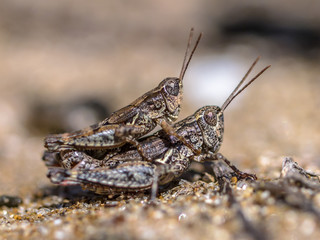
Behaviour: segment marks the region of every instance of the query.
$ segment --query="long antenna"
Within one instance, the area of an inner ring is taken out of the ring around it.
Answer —
[[[186,50],[185,53],[182,66],[180,74],[180,79],[182,75],[185,68],[186,61],[187,57],[190,47],[193,36],[194,30],[194,28],[191,28],[189,35],[189,37]]]
[[[239,88],[243,83],[254,67],[259,60],[260,58],[260,56],[256,58],[256,59],[251,66],[242,79],[238,84],[236,87],[226,100],[222,106],[221,109],[225,109],[226,107],[225,105],[229,104],[230,101]]]
[[[200,33],[198,37],[194,47],[191,52],[190,57],[189,55],[188,61],[186,61],[189,50],[190,47],[194,29],[192,28],[191,27],[188,43],[187,48],[185,54],[183,63],[179,79],[183,80],[185,73],[187,69],[195,51],[199,43],[202,36],[202,33]]]
[[[223,104],[221,108],[221,111],[224,111],[227,107],[233,100],[236,97],[245,89],[254,81],[264,72],[268,69],[271,65],[268,66],[263,69],[256,75],[245,85],[238,91],[237,91],[239,88],[243,83],[253,68],[256,64],[260,57],[258,57],[251,66],[245,75],[234,90]]]

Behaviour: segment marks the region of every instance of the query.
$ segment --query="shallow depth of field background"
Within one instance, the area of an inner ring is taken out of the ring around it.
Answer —
[[[126,105],[158,84],[163,78],[179,74],[190,28],[195,27],[195,38],[199,32],[203,32],[203,37],[185,76],[183,109],[179,120],[205,105],[221,105],[258,55],[262,58],[255,69],[255,73],[267,65],[273,66],[228,107],[225,113],[225,135],[221,152],[238,166],[263,177],[260,172],[269,167],[281,168],[282,156],[291,156],[303,166],[315,171],[320,168],[320,67],[320,1],[295,1],[280,3],[276,1],[211,1],[207,0],[193,1],[78,1],[2,0],[0,11],[0,194],[26,196],[39,188],[51,184],[46,177],[46,169],[41,160],[43,149],[43,139],[47,134],[80,129],[99,121],[112,112]]]

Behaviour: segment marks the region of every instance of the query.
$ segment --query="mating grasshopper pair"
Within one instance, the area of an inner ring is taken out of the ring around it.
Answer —
[[[95,126],[76,132],[48,136],[45,140],[46,151],[43,157],[49,169],[48,176],[53,183],[65,185],[81,184],[83,188],[91,190],[101,194],[106,194],[124,191],[140,191],[152,188],[152,198],[156,197],[157,186],[170,182],[188,169],[192,160],[200,162],[217,160],[221,159],[227,163],[240,178],[256,178],[255,175],[247,174],[240,171],[218,152],[223,139],[224,124],[223,113],[232,100],[268,68],[269,66],[265,68],[240,89],[245,80],[258,60],[254,62],[244,77],[225,102],[221,108],[217,106],[206,106],[199,109],[192,115],[171,126],[171,122],[177,119],[182,98],[182,81],[193,54],[201,38],[200,34],[192,51],[187,59],[193,31],[191,30],[181,72],[179,78],[168,78],[162,81],[157,88],[150,91],[126,107],[114,113],[109,117]],[[160,125],[163,129],[150,136],[142,137],[154,129],[156,125]]]

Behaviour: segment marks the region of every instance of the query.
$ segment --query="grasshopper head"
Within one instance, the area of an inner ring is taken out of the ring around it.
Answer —
[[[164,114],[166,117],[170,122],[176,120],[180,111],[180,106],[182,101],[183,93],[183,89],[182,80],[179,78],[171,77],[164,79],[159,85],[160,90],[161,88],[161,93],[164,99],[166,105],[166,109]]]
[[[195,115],[196,119],[201,131],[203,140],[204,148],[208,148],[211,152],[215,152],[214,153],[218,151],[221,145],[223,139],[224,127],[224,121],[223,112],[220,107],[216,106],[206,106],[201,108],[195,113]]]
[[[199,109],[195,114],[196,119],[202,133],[204,148],[207,148],[214,153],[218,151],[221,145],[223,139],[224,125],[224,119],[223,114],[225,110],[232,101],[245,89],[262,74],[262,73],[271,66],[266,67],[262,70],[255,76],[245,85],[240,89],[241,85],[242,85],[253,68],[259,59],[258,57],[249,69],[245,75],[233,91],[225,101],[221,107],[215,106],[206,106]]]
[[[164,99],[166,105],[166,109],[164,113],[165,117],[169,122],[173,122],[177,119],[180,112],[180,106],[182,101],[183,91],[183,86],[182,82],[187,69],[194,53],[197,47],[202,36],[202,34],[200,33],[192,50],[189,55],[189,50],[191,42],[193,35],[193,28],[191,28],[187,46],[179,78],[175,77],[165,78],[159,85],[160,90],[161,88],[161,93]]]

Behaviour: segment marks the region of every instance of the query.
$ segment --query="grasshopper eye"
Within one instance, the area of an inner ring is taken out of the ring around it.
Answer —
[[[176,81],[171,81],[167,83],[164,88],[166,92],[170,95],[172,95],[177,96],[179,93],[179,88],[180,90],[179,83]]]
[[[207,123],[212,126],[215,126],[217,123],[217,117],[216,113],[210,110],[206,112],[205,111],[204,118],[206,122]]]

